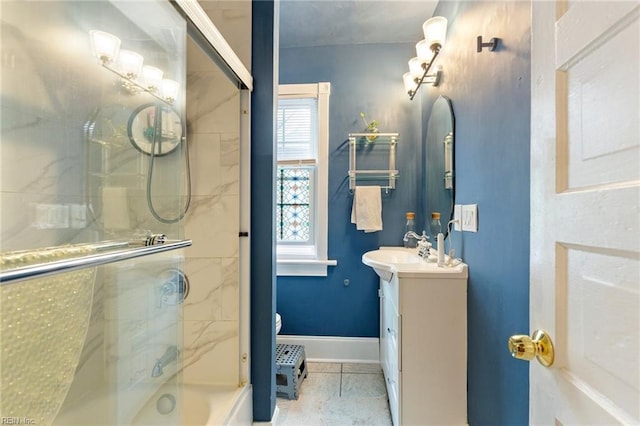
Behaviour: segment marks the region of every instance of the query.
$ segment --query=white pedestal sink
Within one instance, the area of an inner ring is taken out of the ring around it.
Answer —
[[[420,257],[419,258],[417,249],[409,249],[401,247],[381,247],[380,249],[367,252],[363,254],[362,261],[365,265],[370,266],[378,275],[378,276],[386,281],[390,281],[394,274],[402,277],[425,278],[434,278],[441,277],[441,274],[463,274],[466,279],[467,267],[463,262],[451,267],[447,266],[439,268],[435,262],[428,262]]]

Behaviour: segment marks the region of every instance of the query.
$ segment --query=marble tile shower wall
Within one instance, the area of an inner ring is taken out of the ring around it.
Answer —
[[[232,385],[238,385],[239,363],[239,273],[238,269],[239,191],[239,136],[240,114],[239,91],[192,41],[187,42],[187,131],[191,163],[192,191],[191,205],[185,220],[185,236],[193,240],[193,246],[186,250],[186,271],[191,287],[190,294],[184,304],[184,383],[198,383]]]

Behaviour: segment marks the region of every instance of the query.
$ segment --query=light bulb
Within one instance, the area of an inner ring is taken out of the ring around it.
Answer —
[[[435,53],[431,50],[427,40],[422,40],[416,44],[416,53],[418,58],[424,63],[430,64],[432,60]]]
[[[140,73],[142,68],[143,60],[143,56],[135,52],[128,50],[121,50],[118,56],[119,70],[130,79],[135,79]]]
[[[421,79],[424,73],[424,69],[422,65],[424,63],[417,57],[413,57],[408,63],[410,72],[414,79]]]
[[[103,64],[107,64],[113,62],[118,55],[118,53],[121,42],[119,38],[107,32],[96,30],[89,31],[92,50],[95,57],[101,60]]]
[[[142,69],[142,73],[144,82],[148,90],[155,91],[161,87],[163,79],[163,72],[161,69],[151,66],[145,65]]]
[[[430,49],[434,51],[439,50],[444,44],[446,36],[447,24],[447,19],[443,17],[432,17],[426,21],[423,25],[423,30],[425,38],[428,44]]]
[[[408,94],[409,93],[415,90],[416,86],[416,84],[414,78],[411,73],[412,72],[408,72],[403,75],[403,79],[405,90]]]
[[[179,88],[179,84],[177,81],[169,79],[162,79],[162,95],[165,100],[172,102],[177,99]]]

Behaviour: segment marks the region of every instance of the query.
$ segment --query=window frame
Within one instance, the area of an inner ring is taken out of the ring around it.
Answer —
[[[278,99],[313,98],[317,99],[317,124],[318,128],[317,139],[315,173],[311,173],[314,177],[315,184],[311,190],[314,195],[314,205],[310,217],[315,218],[312,233],[314,237],[313,244],[287,243],[276,243],[277,276],[327,276],[327,266],[337,264],[336,260],[328,260],[327,254],[328,242],[328,155],[330,82],[324,82],[307,84],[281,84],[278,88]]]

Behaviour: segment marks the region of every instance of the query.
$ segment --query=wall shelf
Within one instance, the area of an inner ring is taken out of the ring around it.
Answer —
[[[396,168],[396,147],[399,135],[398,133],[349,133],[349,169],[348,173],[349,183],[349,189],[352,191],[360,184],[367,182],[371,185],[378,182],[384,190],[395,189],[396,181],[399,176],[399,172]],[[360,151],[367,152],[373,151],[378,146],[383,147],[376,152],[388,155],[388,168],[358,169],[356,160]]]

